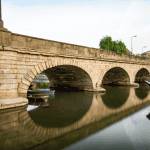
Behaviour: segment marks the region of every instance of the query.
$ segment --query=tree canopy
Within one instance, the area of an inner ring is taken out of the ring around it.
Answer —
[[[112,41],[112,38],[107,36],[102,39],[101,40],[99,46],[104,50],[106,50],[118,52],[127,54],[126,47],[124,43],[120,40],[121,41]]]

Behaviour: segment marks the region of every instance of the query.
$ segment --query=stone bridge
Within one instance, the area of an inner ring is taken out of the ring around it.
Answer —
[[[105,50],[72,44],[65,43],[61,42],[48,40],[24,35],[13,33],[9,31],[4,27],[0,27],[0,99],[16,98],[21,97],[27,98],[27,91],[31,83],[36,76],[42,72],[48,77],[50,83],[50,87],[58,87],[67,86],[74,87],[80,90],[86,90],[101,91],[106,90],[102,88],[103,84],[114,83],[121,84],[125,85],[138,86],[138,84],[134,82],[140,78],[149,77],[150,68],[149,63],[150,59],[145,57],[136,56],[119,53],[114,52]]]

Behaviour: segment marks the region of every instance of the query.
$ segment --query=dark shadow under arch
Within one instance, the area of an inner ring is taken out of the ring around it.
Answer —
[[[60,65],[44,70],[43,73],[48,77],[50,85],[50,89],[55,89],[55,90],[60,92],[61,91],[75,91],[87,89],[89,88],[89,89],[93,88],[93,85],[91,77],[90,77],[86,71],[76,66],[70,65]]]
[[[109,69],[104,76],[102,81],[102,85],[110,84],[111,85],[126,85],[130,84],[130,79],[128,74],[123,68],[117,67],[112,67],[114,68]]]
[[[146,80],[150,80],[149,75],[149,71],[147,69],[143,68],[142,68],[136,73],[134,81],[137,83],[141,83],[142,81],[142,83],[146,81]]]

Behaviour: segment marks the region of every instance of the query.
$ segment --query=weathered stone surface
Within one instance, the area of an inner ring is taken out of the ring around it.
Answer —
[[[43,64],[42,62],[42,66],[45,71],[47,67],[46,66],[45,61]]]
[[[34,66],[36,71],[38,74],[41,73],[40,67],[37,65]]]
[[[23,83],[19,83],[19,86],[18,87],[22,89],[28,89],[29,86]]]
[[[10,79],[12,78],[7,79],[3,78],[5,79],[0,79],[0,84],[5,83],[13,84],[17,84],[17,82],[18,84],[17,79]]]
[[[10,64],[17,65],[17,61],[16,60],[12,61],[14,60],[5,59],[7,60],[3,59],[0,59],[0,64]]]
[[[9,73],[12,74],[13,73],[17,73],[17,69],[0,69],[0,73],[2,74],[7,73],[5,74]]]
[[[49,68],[49,61],[47,61],[46,64],[46,68]]]
[[[38,65],[40,69],[41,73],[44,69],[42,63],[38,63],[40,64]]]
[[[17,65],[5,64],[0,64],[0,68],[3,69],[16,69],[17,67]]]
[[[28,75],[33,79],[35,78],[35,74],[33,72],[33,68],[31,72],[31,70],[28,71]]]
[[[19,88],[18,91],[18,93],[25,93],[26,94],[27,93],[27,89],[23,89]]]
[[[18,84],[12,84],[0,83],[0,89],[5,90],[3,89],[8,90],[9,88],[9,90],[13,89],[17,89],[18,88]]]
[[[30,75],[26,74],[24,75],[25,79],[26,79],[31,82],[33,81],[33,79]]]
[[[26,105],[28,104],[28,99],[24,98],[17,97],[19,98],[10,98],[0,99],[0,109],[3,109],[15,107]]]
[[[12,79],[17,78],[17,74],[8,74],[4,73],[6,74],[0,74],[0,79],[10,79],[8,78]]]
[[[27,79],[23,78],[22,79],[22,83],[23,83],[29,86],[30,84],[30,83]]]
[[[101,89],[102,83],[111,82],[118,82],[122,84],[135,85],[134,82],[140,79],[145,80],[148,75],[149,77],[150,68],[149,66],[150,62],[148,57],[133,56],[100,49],[72,44],[55,41],[47,40],[19,34],[12,33],[6,29],[5,31],[4,29],[0,31],[0,42],[4,42],[4,47],[0,46],[0,91],[6,89],[3,95],[1,91],[0,99],[12,95],[12,97],[21,96],[26,97],[27,89],[37,74],[39,74],[43,71],[47,76],[50,81],[51,86],[68,85],[76,87],[80,89]],[[6,94],[10,88],[17,88],[18,96],[16,90],[10,92],[10,94]],[[142,69],[142,68],[146,68],[147,72],[141,71],[143,73],[144,77],[138,71]],[[115,72],[111,70],[111,69],[117,67],[122,68]],[[96,55],[97,52],[97,57],[95,57]]]
[[[11,90],[8,89],[6,90],[0,90],[0,99],[11,98],[17,98],[18,97],[17,93],[17,89],[9,89]]]

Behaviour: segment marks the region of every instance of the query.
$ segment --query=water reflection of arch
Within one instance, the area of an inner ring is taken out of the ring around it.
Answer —
[[[127,100],[129,96],[130,92],[130,87],[122,86],[114,86],[113,88],[110,86],[105,86],[107,93],[108,94],[103,95],[102,98],[103,101],[106,106],[110,108],[115,109],[121,107]]]
[[[89,92],[67,92],[67,94],[65,92],[59,93],[58,93],[55,100],[49,99],[49,101],[45,102],[49,104],[49,106],[45,108],[43,108],[43,106],[38,107],[38,108],[28,112],[28,113],[31,118],[35,123],[44,127],[61,127],[68,126],[81,119],[89,110],[91,106],[93,98],[93,93]],[[39,119],[40,118],[42,119]]]
[[[130,93],[128,98],[126,102],[120,107],[116,109],[112,109],[107,107],[103,102],[101,95],[98,93],[96,94],[95,92],[93,95],[93,99],[92,104],[88,112],[79,120],[73,124],[70,125],[65,127],[59,128],[47,128],[40,126],[39,126],[32,121],[27,111],[25,111],[19,114],[20,117],[19,118],[22,125],[26,127],[27,131],[28,130],[37,136],[48,136],[48,138],[52,138],[72,131],[80,128],[84,126],[96,122],[94,121],[99,121],[104,118],[108,116],[113,114],[118,113],[121,111],[123,111],[129,108],[131,108],[142,103],[143,101],[142,101],[136,96],[134,88],[130,88]],[[144,99],[144,102],[149,100],[150,98],[150,92],[149,95]]]
[[[135,91],[136,96],[141,100],[144,100],[148,95],[150,88],[148,84],[146,83],[141,83],[139,88],[136,88]]]

